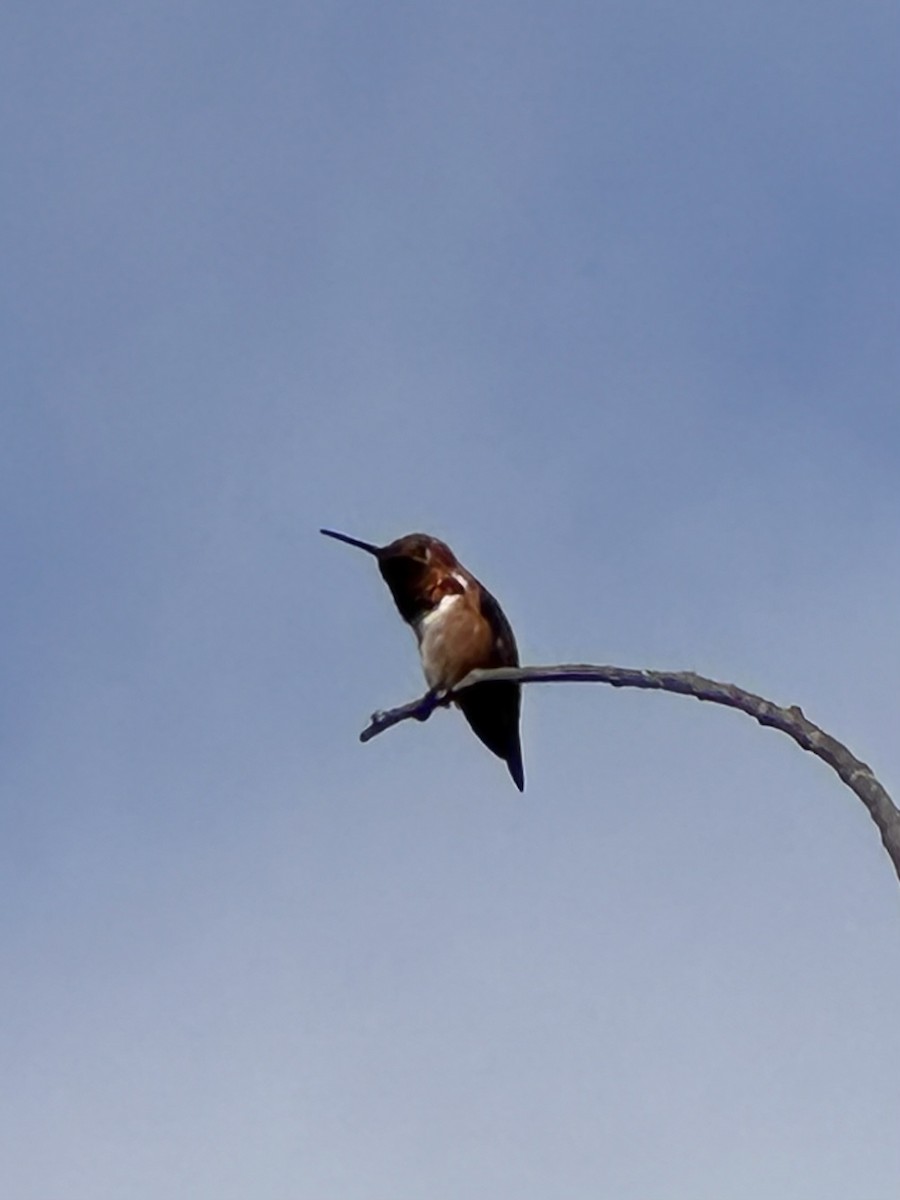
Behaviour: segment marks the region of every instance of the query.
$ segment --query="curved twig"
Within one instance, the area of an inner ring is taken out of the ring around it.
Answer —
[[[477,684],[489,682],[596,682],[618,687],[626,687],[673,692],[740,710],[761,724],[778,730],[790,737],[803,749],[815,755],[832,768],[865,806],[878,829],[884,846],[900,879],[900,812],[867,764],[858,759],[841,743],[808,720],[798,706],[782,707],[734,685],[711,680],[690,672],[667,672],[585,664],[540,667],[502,668],[473,671],[455,687],[454,693]],[[452,695],[436,700],[432,694],[393,709],[374,713],[368,726],[359,737],[364,742],[406,719],[426,720],[440,703],[450,702]]]

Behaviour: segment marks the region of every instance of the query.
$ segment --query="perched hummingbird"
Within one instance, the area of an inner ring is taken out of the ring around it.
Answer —
[[[319,532],[375,555],[381,573],[390,590],[401,617],[411,626],[417,638],[424,674],[432,693],[437,696],[450,690],[473,669],[520,665],[514,634],[497,600],[457,559],[447,544],[426,534],[412,533],[381,547],[324,528]],[[525,791],[519,729],[521,690],[517,683],[483,683],[464,690],[453,699],[480,740],[495,754],[505,760],[518,790]]]

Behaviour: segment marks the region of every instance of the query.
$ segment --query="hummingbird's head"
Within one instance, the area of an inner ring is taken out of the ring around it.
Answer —
[[[361,549],[378,558],[380,563],[390,560],[402,565],[412,575],[423,569],[453,570],[459,565],[453,553],[445,543],[427,534],[415,533],[405,535],[384,546],[378,546],[333,530],[321,529],[322,534]]]
[[[420,533],[413,533],[404,536],[385,546],[379,552],[380,560],[395,559],[412,564],[420,568],[435,569],[452,569],[459,565],[453,553],[445,543],[429,535]]]
[[[331,530],[321,529],[321,533],[361,549],[375,556],[378,560],[380,572],[388,585],[402,617],[411,622],[422,610],[426,598],[438,577],[458,570],[459,564],[451,549],[439,539],[420,533],[407,534],[382,547]]]
[[[429,598],[437,581],[458,567],[457,560],[448,546],[440,540],[425,534],[415,533],[402,537],[382,548],[379,557],[380,571],[390,589],[402,617],[410,623],[429,605]]]

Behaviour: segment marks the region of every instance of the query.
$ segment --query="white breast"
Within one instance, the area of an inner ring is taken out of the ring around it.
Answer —
[[[429,632],[439,630],[446,621],[450,609],[462,599],[461,595],[456,593],[443,596],[436,606],[419,617],[415,625],[416,633],[420,640]]]
[[[415,623],[414,628],[419,645],[419,649],[426,680],[431,688],[440,686],[442,682],[440,667],[445,658],[445,637],[453,609],[463,598],[459,593],[444,596],[435,607],[420,617]]]

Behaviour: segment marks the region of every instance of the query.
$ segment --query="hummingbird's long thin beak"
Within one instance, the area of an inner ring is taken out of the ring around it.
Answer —
[[[320,533],[363,550],[375,556],[379,555],[379,547],[367,542],[354,538],[342,533],[326,529],[320,529]]]

